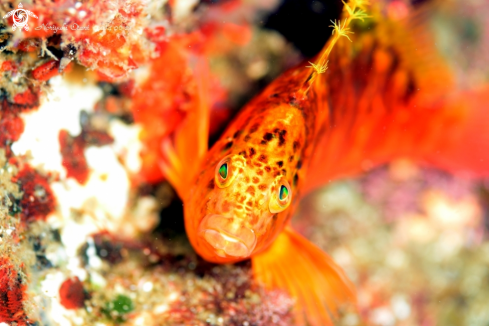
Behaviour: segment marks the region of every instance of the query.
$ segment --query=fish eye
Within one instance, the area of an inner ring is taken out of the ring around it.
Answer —
[[[217,164],[215,172],[215,181],[218,187],[223,188],[228,187],[234,180],[236,176],[236,170],[237,166],[242,162],[233,159],[233,155],[229,155],[225,157]]]
[[[278,213],[286,209],[290,204],[292,196],[291,189],[289,183],[283,178],[277,183],[278,185],[277,189],[272,195],[272,197],[269,203],[269,209],[271,213]]]
[[[227,179],[228,173],[228,164],[229,163],[225,162],[219,168],[218,172],[220,177],[223,181]]]
[[[289,194],[289,191],[287,187],[283,185],[280,186],[280,187],[278,199],[281,203],[285,204]]]

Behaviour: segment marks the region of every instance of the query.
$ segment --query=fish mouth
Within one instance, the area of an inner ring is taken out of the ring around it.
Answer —
[[[253,230],[244,226],[242,222],[238,219],[215,214],[211,214],[204,217],[204,218],[200,224],[199,231],[200,235],[208,244],[214,248],[217,255],[221,257],[226,257],[230,256],[236,258],[246,258],[250,256],[256,245],[256,236]]]

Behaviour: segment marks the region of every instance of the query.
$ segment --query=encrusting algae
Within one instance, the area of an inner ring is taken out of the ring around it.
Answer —
[[[345,1],[342,16],[331,22],[332,36],[318,55],[275,77],[298,62],[298,57],[279,35],[259,27],[263,12],[273,10],[278,1],[223,1],[216,4],[179,1],[23,1],[23,7],[37,15],[29,18],[29,30],[11,30],[12,18],[6,19],[0,29],[1,103],[0,126],[0,325],[415,325],[460,324],[485,325],[489,319],[485,310],[487,280],[487,185],[479,178],[489,175],[489,137],[481,131],[489,120],[483,105],[489,94],[483,61],[463,75],[453,61],[464,56],[453,51],[448,59],[433,44],[447,45],[443,27],[465,3],[429,1],[419,6],[405,1]],[[472,49],[482,49],[488,42],[476,14],[467,9],[462,13],[469,29],[452,27],[462,35],[472,35]],[[234,117],[233,108],[255,92],[265,80],[269,85]],[[1,17],[20,6],[15,0],[0,4]],[[363,172],[362,177],[331,183],[341,177],[353,177]]]

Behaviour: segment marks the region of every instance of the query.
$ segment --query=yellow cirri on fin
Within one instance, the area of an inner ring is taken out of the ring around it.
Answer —
[[[162,152],[164,157],[159,163],[162,172],[175,189],[183,201],[188,194],[194,178],[200,165],[199,162],[207,152],[208,148],[209,120],[209,116],[210,112],[208,94],[208,65],[204,58],[197,58],[195,65],[194,71],[197,93],[197,103],[192,109],[188,111],[185,119],[176,131],[174,135],[173,139],[165,139],[162,144]]]
[[[255,279],[269,288],[278,288],[286,290],[297,300],[294,309],[295,320],[297,325],[309,325],[316,326],[333,325],[333,321],[338,315],[338,310],[344,305],[352,304],[356,306],[356,296],[354,287],[341,268],[325,253],[290,227],[286,227],[267,251],[252,257],[252,268]]]

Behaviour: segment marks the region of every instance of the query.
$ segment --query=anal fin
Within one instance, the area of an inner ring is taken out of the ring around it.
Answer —
[[[297,300],[294,310],[296,324],[318,326],[333,325],[333,321],[338,315],[339,309],[348,304],[356,305],[356,296],[354,287],[341,268],[325,253],[313,244],[293,230],[291,227],[287,227],[277,238],[268,250],[252,257],[252,266],[255,279],[269,288],[277,288],[286,290]]]

